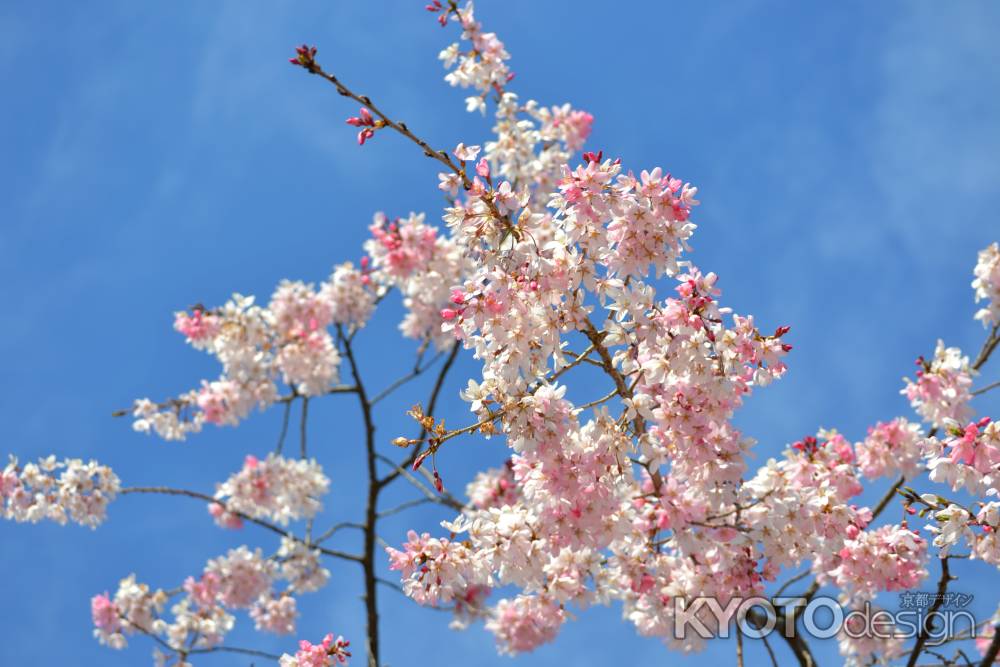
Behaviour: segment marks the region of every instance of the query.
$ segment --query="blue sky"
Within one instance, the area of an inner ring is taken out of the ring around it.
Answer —
[[[218,372],[171,331],[172,312],[198,301],[216,305],[234,290],[266,298],[279,278],[322,280],[335,262],[357,258],[373,211],[440,213],[434,166],[401,140],[384,134],[360,150],[342,119],[357,112],[328,87],[286,64],[294,44],[317,43],[321,62],[440,147],[482,142],[491,124],[464,111],[463,94],[446,86],[435,54],[456,35],[438,28],[419,1],[317,2],[28,3],[16,0],[0,6],[0,146],[0,282],[8,315],[0,333],[5,385],[0,404],[7,451],[26,460],[52,452],[107,461],[129,485],[160,483],[206,490],[238,468],[245,453],[271,449],[281,422],[277,411],[257,416],[241,429],[212,429],[181,445],[143,437],[109,414],[139,396],[165,397]],[[700,187],[694,260],[719,274],[726,304],[768,326],[791,324],[794,347],[787,379],[753,397],[738,421],[758,441],[762,460],[818,426],[835,427],[857,440],[873,422],[911,413],[897,392],[916,355],[930,353],[938,336],[973,353],[984,335],[972,316],[971,270],[977,250],[1000,236],[999,44],[997,3],[865,2],[592,3],[482,0],[477,13],[512,52],[517,92],[546,104],[569,101],[597,117],[590,145],[638,170],[659,165]],[[89,598],[133,571],[154,586],[170,587],[243,539],[271,548],[267,537],[215,530],[200,503],[128,496],[111,507],[110,521],[96,532],[76,527],[0,525],[1,591],[9,607],[0,634],[2,663],[34,662],[42,649],[49,662],[70,665],[143,665],[152,647],[139,638],[125,654],[102,648],[90,637]],[[443,617],[383,592],[384,659],[399,666],[426,660],[502,665],[484,631],[450,632]],[[529,665],[686,660],[636,636],[614,608],[589,610],[567,626],[557,643],[516,661]],[[313,446],[334,481],[327,503],[331,522],[356,513],[362,501],[359,417],[349,397],[332,397],[309,424]],[[334,562],[334,583],[322,593],[302,598],[301,636],[317,638],[329,630],[361,641],[363,620],[356,569]],[[401,307],[389,301],[366,330],[361,347],[370,386],[382,387],[398,375],[414,349],[395,335]],[[458,489],[476,469],[502,460],[505,448],[496,440],[458,448],[440,461],[445,480]],[[410,429],[400,411],[427,392],[420,384],[380,407],[380,435],[387,439]],[[476,367],[465,357],[450,380],[442,415],[454,424],[468,419],[455,393]],[[441,514],[429,510],[386,523],[383,537],[395,544],[410,524],[432,530]],[[996,570],[973,567],[955,589],[997,588]],[[279,651],[292,648],[290,639],[256,639],[238,630],[233,642]],[[717,644],[696,659],[733,660],[732,644]],[[249,664],[226,656],[201,659],[203,665]],[[991,363],[981,383],[998,379],[1000,364]],[[767,658],[755,645],[748,649],[751,664]],[[996,398],[980,402],[980,414],[998,407]],[[836,664],[834,647],[819,652]]]

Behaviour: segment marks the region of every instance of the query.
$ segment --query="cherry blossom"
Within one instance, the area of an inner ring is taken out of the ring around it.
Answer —
[[[12,456],[0,475],[0,496],[4,518],[18,522],[38,522],[46,518],[64,526],[69,520],[94,529],[106,519],[106,510],[109,503],[114,500],[120,488],[119,480],[109,467],[101,465],[92,460],[85,462],[79,459],[66,459],[58,462],[54,455],[20,467],[17,459]]]
[[[300,640],[299,649],[294,656],[287,654],[282,655],[280,659],[280,667],[329,667],[337,665],[346,665],[351,654],[347,649],[350,643],[341,637],[334,638],[332,634],[328,634],[319,644],[312,644],[306,640]]]
[[[326,558],[363,565],[369,664],[378,665],[378,604],[382,547],[381,519],[415,505],[437,503],[445,514],[437,534],[413,530],[383,551],[403,593],[418,604],[446,610],[455,629],[482,621],[502,653],[516,655],[554,641],[565,623],[595,605],[616,605],[638,634],[682,651],[700,650],[707,639],[673,632],[679,604],[710,596],[721,605],[768,593],[794,569],[853,608],[883,593],[921,587],[938,559],[946,588],[949,560],[961,556],[1000,567],[1000,425],[986,417],[975,421],[973,381],[1000,341],[1000,245],[980,251],[973,286],[989,336],[975,359],[941,341],[901,391],[927,427],[886,414],[863,434],[814,427],[771,459],[739,425],[748,398],[784,377],[792,350],[790,326],[733,311],[722,291],[735,278],[694,261],[698,187],[658,165],[627,165],[609,150],[583,149],[597,120],[569,104],[550,105],[518,96],[504,43],[477,20],[472,4],[432,0],[427,8],[442,26],[457,25],[461,40],[441,50],[447,84],[467,90],[466,108],[492,114],[490,135],[440,151],[320,65],[316,47],[300,46],[291,61],[361,107],[348,121],[363,145],[379,131],[415,144],[440,170],[435,184],[447,201],[436,213],[374,214],[360,259],[335,265],[325,280],[281,279],[266,303],[238,293],[219,307],[195,305],[174,314],[173,327],[193,347],[218,361],[219,373],[166,400],[138,399],[130,408],[134,430],[177,441],[195,435],[207,424],[236,427],[258,410],[283,411],[283,428],[274,452],[247,455],[241,468],[208,493],[163,487],[122,487],[114,472],[92,461],[46,459],[22,466],[13,458],[0,477],[5,518],[98,526],[116,495],[153,493],[197,499],[220,527],[245,530],[246,543],[212,559],[175,588],[153,590],[132,576],[90,600],[94,636],[116,650],[138,635],[154,637],[162,665],[188,665],[190,656],[227,648],[239,616],[264,633],[295,634],[301,594],[322,590],[340,573]],[[344,468],[337,452],[307,450],[307,408],[348,393],[363,422],[369,493],[363,523],[337,517],[324,531],[323,498]],[[397,298],[404,312],[398,330],[419,356],[412,370],[380,391],[366,378],[355,342],[388,298]],[[386,434],[375,426],[375,405],[442,359],[429,398],[406,396],[420,434]],[[847,665],[919,659],[922,644],[852,635],[848,625],[837,639]],[[297,652],[274,657],[284,667],[346,665],[349,643],[329,633],[318,645],[301,639]],[[485,438],[499,465],[462,480],[445,463],[473,433]],[[388,510],[379,504],[381,491],[402,478],[420,495]],[[468,409],[467,424],[449,429],[435,412],[457,393]],[[291,408],[302,406],[299,457],[283,455]],[[444,385],[460,353],[470,362],[459,393]],[[889,507],[928,522],[919,528],[884,522]],[[886,497],[869,507],[857,502],[870,480],[880,482]],[[696,616],[712,634],[730,627],[702,609]],[[341,530],[361,532],[354,551],[341,550]],[[802,646],[788,642],[800,663],[809,662]],[[450,494],[464,482],[467,502]],[[271,543],[249,543],[258,529]],[[899,478],[888,490],[879,477]]]
[[[262,461],[248,454],[242,469],[217,487],[215,498],[221,502],[210,505],[210,510],[218,523],[226,527],[233,527],[232,512],[239,512],[254,517],[267,517],[285,526],[290,520],[313,517],[322,507],[319,498],[326,493],[329,487],[329,481],[316,461],[287,459],[271,453]],[[220,509],[225,501],[225,510]]]
[[[963,428],[956,421],[950,420],[944,423],[949,436],[941,443],[933,442],[928,445],[929,460],[928,465],[931,480],[949,485],[954,490],[963,487],[976,494],[996,493],[1000,488],[1000,424],[985,417],[977,422],[970,423]]]
[[[94,628],[94,636],[103,644],[115,649],[124,649],[127,644],[127,636],[139,632],[151,632],[155,626],[156,616],[163,608],[167,600],[167,595],[161,590],[152,591],[147,585],[137,582],[134,574],[121,580],[113,599],[106,593],[94,596],[91,601],[91,609]]]
[[[493,616],[486,624],[487,629],[495,635],[499,651],[510,655],[531,651],[541,645],[554,640],[564,621],[565,615],[562,609],[552,601],[533,596],[519,596],[512,600],[505,599],[498,602]]]
[[[849,531],[856,534],[847,540],[838,554],[840,563],[829,572],[829,576],[849,595],[862,599],[871,599],[877,592],[903,590],[916,587],[927,574],[924,564],[926,560],[927,542],[912,530],[899,526],[883,526],[875,530]]]
[[[985,326],[1000,324],[1000,244],[996,242],[979,252],[978,261],[974,269],[975,280],[971,283],[975,293],[976,302],[986,301],[986,305],[975,313],[975,319],[982,321]]]
[[[295,598],[289,595],[282,595],[277,597],[263,596],[254,602],[250,610],[250,616],[254,621],[256,629],[263,630],[279,634],[291,634],[295,632],[295,625],[298,612]]]
[[[900,473],[908,478],[912,478],[920,472],[923,453],[923,436],[919,425],[911,423],[901,417],[885,423],[879,422],[868,430],[867,438],[855,445],[858,459],[858,464],[863,475],[870,479]]]
[[[947,419],[963,422],[970,418],[974,412],[968,404],[971,399],[971,389],[973,372],[969,367],[969,361],[958,348],[953,347],[945,348],[943,341],[939,340],[932,360],[928,361],[921,357],[917,359],[918,369],[915,382],[905,377],[906,386],[901,392],[909,399],[911,404],[924,420],[938,427]]]

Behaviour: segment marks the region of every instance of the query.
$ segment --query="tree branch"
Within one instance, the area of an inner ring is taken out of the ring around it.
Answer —
[[[376,468],[375,429],[370,401],[367,394],[354,353],[351,341],[343,335],[343,329],[338,325],[337,330],[352,372],[365,427],[366,464],[368,476],[368,488],[365,514],[362,563],[364,573],[368,660],[369,667],[376,667],[380,664],[379,655],[379,637],[375,557],[376,524],[378,519],[377,508],[380,486]]]
[[[991,667],[1000,653],[1000,624],[994,626],[994,635],[986,651],[980,664],[980,667]]]
[[[405,137],[421,148],[425,156],[435,159],[460,178],[466,191],[474,188],[473,180],[466,173],[464,160],[460,167],[448,152],[433,149],[427,142],[413,133],[404,122],[394,121],[366,96],[355,93],[344,84],[334,75],[327,72],[312,58],[301,64],[303,68],[333,84],[340,95],[347,97],[363,105],[375,116],[379,119],[380,127],[389,127]],[[478,197],[486,206],[493,218],[504,226],[506,233],[520,238],[516,227],[511,221],[509,215],[501,214],[494,201],[491,193],[487,192]]]
[[[228,508],[225,502],[208,495],[199,492],[168,487],[126,487],[119,490],[119,495],[136,494],[156,494],[182,496],[197,499],[222,506],[227,512],[236,516],[247,522],[257,525],[280,535],[317,549],[325,555],[355,562],[361,562],[361,557],[354,554],[347,553],[310,544],[305,540],[274,524],[232,509]]]
[[[949,561],[947,556],[940,559],[941,565],[941,575],[937,587],[937,594],[927,613],[924,617],[924,621],[908,660],[907,667],[914,667],[920,656],[932,630],[931,625],[931,616],[940,608],[944,601],[944,595],[947,589],[949,582],[954,578],[950,575],[949,568]]]

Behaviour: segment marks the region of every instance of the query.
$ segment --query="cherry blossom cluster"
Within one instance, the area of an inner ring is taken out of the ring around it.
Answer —
[[[319,644],[313,644],[306,640],[301,640],[299,649],[294,656],[287,654],[282,655],[279,662],[280,667],[334,667],[338,665],[347,665],[351,654],[348,650],[350,643],[339,636],[335,639],[332,634],[328,634]]]
[[[476,21],[472,3],[468,3],[464,8],[442,8],[439,1],[435,8],[441,11],[442,26],[449,17],[460,24],[462,31],[461,38],[470,44],[467,51],[457,41],[440,52],[439,57],[449,72],[444,79],[452,86],[474,89],[479,94],[465,98],[467,110],[485,113],[487,96],[492,92],[502,94],[505,86],[514,76],[505,63],[510,57],[503,44],[494,33],[483,31],[480,23]]]
[[[857,599],[870,600],[879,592],[904,590],[917,586],[927,574],[924,564],[927,556],[927,542],[914,531],[902,526],[887,525],[873,530],[861,530],[851,527],[846,534],[850,537],[838,554],[840,562],[829,573],[829,577],[848,595]]]
[[[324,474],[321,466],[314,460],[290,459],[271,453],[263,461],[252,455],[247,456],[242,469],[219,485],[214,496],[219,502],[210,504],[209,510],[218,525],[229,528],[239,528],[242,524],[239,514],[257,518],[267,518],[286,526],[289,521],[313,517],[323,508],[319,499],[329,489],[329,480]]]
[[[330,571],[321,565],[320,558],[320,552],[301,541],[287,537],[283,537],[277,554],[280,565],[280,576],[287,581],[289,592],[300,593],[318,591],[326,585],[330,576]]]
[[[291,387],[292,397],[324,395],[338,381],[341,358],[331,327],[342,327],[348,334],[366,325],[379,299],[392,287],[401,291],[407,312],[400,327],[404,335],[420,340],[430,340],[443,349],[453,338],[442,331],[443,311],[452,299],[453,289],[470,273],[473,262],[462,244],[424,223],[423,214],[411,214],[408,218],[390,221],[379,212],[370,228],[373,238],[365,244],[366,253],[358,269],[350,261],[336,266],[329,278],[318,286],[301,282],[281,281],[266,308],[254,305],[254,298],[236,295],[221,308],[210,310],[200,305],[175,314],[175,327],[194,348],[209,352],[219,360],[224,371],[218,380],[202,382],[202,387],[158,404],[148,399],[137,399],[133,408],[135,430],[155,433],[168,440],[180,440],[201,430],[205,423],[235,426],[257,406],[262,409],[290,397],[279,395],[278,380]]]
[[[439,234],[437,228],[424,223],[424,214],[411,214],[408,218],[390,221],[383,213],[377,213],[370,228],[373,238],[365,243],[365,249],[371,259],[370,267],[372,279],[385,286],[399,289],[404,299],[403,304],[407,312],[399,327],[404,335],[418,340],[431,339],[439,349],[451,343],[451,337],[442,332],[443,312],[449,304],[453,286],[461,283],[465,276],[471,272],[472,264],[465,249],[455,240]]]
[[[954,490],[963,487],[974,494],[983,495],[989,493],[996,494],[1000,489],[1000,423],[991,421],[989,417],[985,417],[976,422],[971,422],[962,428],[957,421],[947,420],[944,425],[948,436],[942,443],[934,439],[928,445],[930,477],[933,481],[949,485]]]
[[[245,546],[230,550],[226,555],[209,560],[199,578],[188,577],[180,588],[172,592],[150,589],[147,585],[138,583],[133,574],[122,580],[113,598],[106,593],[94,596],[91,605],[94,633],[101,643],[117,649],[126,647],[128,635],[139,633],[160,637],[164,644],[179,654],[195,649],[211,649],[220,645],[235,626],[234,610],[247,610],[257,630],[287,635],[294,633],[298,614],[295,594],[319,589],[325,584],[329,573],[319,566],[317,554],[307,546],[286,538],[275,558],[264,558],[260,549],[252,550]],[[283,578],[288,584],[286,591],[276,591],[274,583]],[[181,595],[170,607],[171,619],[162,614],[168,603],[176,595]]]
[[[978,261],[974,270],[975,280],[971,283],[975,293],[976,302],[985,301],[986,303],[975,315],[975,319],[982,321],[985,326],[994,325],[1000,325],[1000,244],[996,242],[979,252]]]
[[[503,467],[480,472],[466,487],[466,494],[472,506],[478,509],[485,509],[507,505],[512,505],[517,502],[518,490],[514,476],[512,462],[508,461]]]
[[[471,551],[465,544],[442,538],[433,538],[428,534],[419,535],[411,530],[402,551],[387,547],[391,570],[399,570],[403,581],[404,592],[420,604],[436,605],[440,602],[449,602],[456,598],[464,597],[465,591],[472,587],[488,583],[488,574],[481,565],[473,560]]]
[[[157,614],[162,610],[168,600],[168,596],[161,590],[151,591],[148,586],[137,582],[133,574],[121,580],[113,599],[106,593],[92,597],[91,604],[92,619],[94,626],[94,636],[103,644],[115,649],[123,649],[127,644],[126,636],[139,632],[151,632]]]
[[[920,426],[902,418],[898,418],[885,423],[879,422],[868,430],[867,438],[855,445],[859,466],[862,474],[870,479],[897,474],[901,474],[908,479],[915,477],[921,470],[924,450],[924,438]]]
[[[904,379],[906,385],[901,393],[907,397],[913,407],[925,421],[935,426],[941,426],[946,418],[960,422],[966,422],[974,413],[969,405],[974,371],[970,369],[968,357],[962,355],[961,350],[955,347],[945,348],[943,341],[938,340],[933,359],[928,361],[923,357],[919,357],[916,362],[919,369],[916,374],[916,380]]]
[[[492,174],[510,184],[511,190],[516,192],[526,185],[544,192],[553,190],[562,173],[562,168],[582,146],[591,132],[593,116],[587,112],[571,108],[569,104],[544,108],[532,99],[522,104],[515,93],[504,92],[497,103],[494,128],[496,139],[485,143],[485,163],[491,170],[485,173],[480,169],[478,174],[487,178]]]
[[[63,525],[70,521],[96,529],[105,519],[107,505],[114,500],[120,489],[119,479],[110,468],[92,460],[85,462],[79,459],[67,459],[58,461],[52,456],[20,466],[17,459],[11,456],[7,465],[0,474],[0,501],[4,518],[18,522],[37,522],[48,519]]]
[[[540,645],[550,642],[555,638],[565,619],[565,612],[555,601],[535,596],[519,596],[513,600],[503,599],[498,602],[495,614],[485,625],[496,636],[499,652],[514,655],[523,652],[530,651]]]
[[[159,404],[147,399],[137,400],[133,409],[134,427],[139,432],[154,432],[168,440],[184,439],[188,434],[200,431],[204,424],[237,425],[256,406],[264,408],[279,400],[278,379],[291,387],[295,395],[314,396],[325,394],[338,379],[340,357],[329,327],[334,325],[358,328],[363,326],[372,312],[377,295],[361,272],[348,262],[335,268],[330,278],[318,287],[301,282],[281,281],[266,308],[254,304],[254,298],[237,294],[222,307],[211,311],[200,305],[175,315],[175,329],[184,335],[190,344],[215,356],[224,370],[218,381],[203,381],[201,387]]]
[[[939,550],[942,555],[946,555],[957,545],[964,544],[971,549],[970,557],[982,560],[1000,568],[1000,540],[997,535],[1000,525],[1000,503],[993,501],[978,504],[980,510],[968,509],[960,504],[930,493],[921,495],[920,500],[928,509],[933,522],[927,526],[927,530],[934,536],[933,543]]]
[[[993,501],[983,504],[975,518],[976,529],[973,533],[971,544],[973,557],[1000,568],[1000,538],[997,533],[1000,529],[1000,503]]]

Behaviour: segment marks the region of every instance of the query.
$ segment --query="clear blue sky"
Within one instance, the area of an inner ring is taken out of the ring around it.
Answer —
[[[7,316],[0,337],[5,367],[0,411],[5,450],[27,459],[53,452],[110,462],[127,484],[163,483],[207,491],[239,466],[244,454],[273,448],[280,414],[260,414],[239,430],[214,428],[182,445],[143,437],[109,414],[138,396],[174,395],[218,370],[171,331],[172,312],[194,302],[221,303],[232,290],[266,297],[281,277],[322,280],[335,262],[358,257],[372,212],[440,211],[434,167],[404,142],[385,134],[360,151],[343,119],[357,111],[327,86],[286,64],[294,44],[318,44],[321,62],[442,148],[484,140],[490,123],[464,112],[461,93],[444,85],[436,54],[456,33],[439,29],[417,0],[383,2],[12,2],[0,6],[0,281]],[[637,169],[660,165],[701,188],[695,260],[720,274],[726,304],[757,316],[762,326],[792,325],[788,378],[752,399],[739,421],[760,443],[761,460],[819,426],[837,427],[856,440],[873,421],[910,413],[898,391],[917,354],[931,352],[938,336],[973,353],[981,338],[969,286],[975,252],[1000,235],[1000,73],[1000,5],[992,2],[604,2],[483,0],[477,13],[509,46],[519,94],[550,104],[571,101],[597,117],[591,145]],[[77,527],[0,525],[0,593],[7,602],[0,637],[3,664],[145,665],[152,647],[139,637],[124,654],[102,648],[90,637],[89,598],[133,571],[154,586],[171,587],[241,540],[267,537],[215,530],[200,503],[128,496],[111,507],[109,522],[96,532]],[[384,654],[389,663],[505,664],[482,629],[451,633],[442,617],[383,592]],[[524,665],[683,662],[652,640],[639,640],[614,609],[594,609],[568,625],[558,642],[518,661]],[[345,518],[361,506],[360,429],[351,397],[333,397],[311,423],[312,444],[333,478],[329,520]],[[302,598],[301,636],[316,639],[329,630],[363,642],[357,571],[334,562],[334,583],[322,593]],[[373,387],[388,383],[413,350],[395,335],[400,306],[389,302],[367,329],[361,349]],[[504,458],[501,441],[457,448],[440,462],[447,482],[459,489],[473,470]],[[381,407],[380,438],[409,432],[400,410],[413,394]],[[450,424],[468,419],[455,394],[476,367],[465,358],[448,386]],[[431,510],[385,525],[384,538],[398,543],[408,522],[430,530],[442,516]],[[996,570],[979,568],[955,589],[997,585]],[[732,645],[718,644],[697,659],[732,660]],[[281,652],[293,641],[263,638],[254,645]],[[225,656],[203,658],[203,665],[249,664]],[[995,362],[983,381],[1000,376]],[[765,659],[754,645],[750,662]]]

